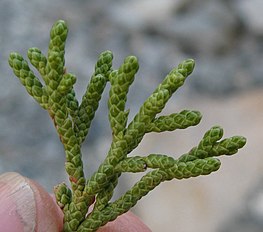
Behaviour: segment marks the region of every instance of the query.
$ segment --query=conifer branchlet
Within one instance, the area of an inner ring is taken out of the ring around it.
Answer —
[[[144,156],[128,156],[130,152],[138,146],[146,133],[171,131],[197,125],[202,117],[200,112],[192,110],[184,110],[178,113],[161,116],[157,116],[163,109],[170,98],[177,89],[183,85],[186,78],[192,73],[195,64],[192,59],[185,60],[170,72],[152,94],[148,97],[130,123],[127,126],[129,111],[125,107],[127,99],[127,94],[138,70],[139,66],[137,58],[133,56],[128,56],[120,67],[114,71],[112,67],[113,54],[109,51],[102,52],[99,57],[92,76],[80,103],[75,96],[74,85],[77,79],[74,75],[66,72],[64,56],[65,52],[65,46],[68,30],[67,25],[63,20],[59,20],[53,26],[50,33],[50,41],[47,57],[37,48],[29,48],[28,57],[31,63],[38,71],[43,81],[38,78],[30,68],[26,60],[18,53],[14,52],[10,54],[9,63],[13,71],[27,91],[49,114],[53,121],[65,150],[66,160],[65,166],[71,185],[71,189],[63,183],[54,188],[57,202],[64,213],[64,231],[70,232],[75,231],[94,231],[127,211],[152,190],[161,183],[168,180],[189,178],[209,174],[219,169],[221,163],[216,157],[223,155],[232,155],[245,145],[246,139],[241,136],[235,136],[221,140],[223,136],[223,129],[216,125],[205,133],[199,144],[188,152],[177,158],[162,154],[151,154]],[[109,120],[112,131],[112,142],[108,153],[96,172],[87,179],[84,174],[81,151],[81,146],[87,135],[107,82],[110,86],[108,105],[109,113]],[[118,199],[110,202],[119,177],[124,172],[145,172],[150,169],[134,186]],[[91,213],[87,214],[89,207],[97,200]]]

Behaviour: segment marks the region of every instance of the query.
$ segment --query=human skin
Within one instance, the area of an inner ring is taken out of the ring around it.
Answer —
[[[42,232],[58,232],[63,230],[63,214],[60,208],[59,208],[50,194],[44,190],[44,188],[34,181],[14,172],[9,172],[0,175],[0,219],[1,231],[10,232],[25,232],[29,231]],[[97,231],[100,232],[152,232],[147,226],[142,223],[140,219],[130,212],[128,212],[118,217],[115,221],[108,223]]]

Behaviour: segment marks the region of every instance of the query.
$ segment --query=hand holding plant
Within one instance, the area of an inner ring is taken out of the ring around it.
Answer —
[[[0,175],[0,192],[1,196],[0,201],[1,206],[0,215],[0,219],[1,231],[10,232],[30,231],[45,232],[55,232],[62,231],[63,227],[63,213],[55,201],[54,197],[48,193],[37,183],[16,173],[9,172]],[[107,224],[99,229],[100,232],[124,232],[122,231],[131,232],[137,231],[144,232],[150,232],[150,229],[141,222],[135,215],[130,212],[127,212],[119,217],[114,221]]]

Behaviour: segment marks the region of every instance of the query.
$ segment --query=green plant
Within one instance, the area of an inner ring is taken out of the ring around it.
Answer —
[[[129,88],[139,67],[137,58],[133,56],[128,56],[117,70],[112,69],[113,54],[108,50],[100,54],[93,74],[80,104],[76,98],[73,86],[76,81],[76,77],[66,71],[64,57],[66,40],[68,29],[64,21],[60,20],[53,25],[50,34],[50,41],[47,59],[38,48],[29,48],[28,57],[31,63],[38,71],[43,79],[43,83],[38,79],[20,54],[14,52],[10,54],[9,63],[16,75],[29,93],[49,114],[53,121],[65,150],[66,158],[65,168],[71,184],[71,190],[63,183],[55,187],[55,193],[57,202],[64,212],[64,231],[95,231],[103,225],[129,210],[140,199],[162,182],[176,178],[180,179],[209,174],[219,169],[220,161],[215,157],[223,155],[233,155],[246,144],[246,138],[239,136],[235,136],[221,140],[223,133],[222,128],[215,126],[206,132],[198,145],[177,159],[161,154],[151,154],[147,156],[127,156],[139,144],[146,133],[155,132],[171,131],[197,125],[201,119],[201,115],[199,111],[185,110],[181,112],[163,116],[157,116],[162,110],[169,99],[176,90],[183,85],[186,77],[192,73],[194,66],[194,61],[190,59],[184,61],[171,71],[162,82],[143,104],[131,122],[127,125],[129,110],[124,109]],[[112,144],[104,161],[90,178],[85,178],[81,154],[81,145],[88,134],[91,123],[99,104],[100,98],[108,81],[111,85],[109,93],[108,107],[109,111],[109,120],[112,131]],[[120,176],[123,172],[144,172],[148,169],[153,169],[144,175],[135,185],[116,201],[110,201]],[[95,203],[91,213],[87,214],[88,210],[95,200]]]

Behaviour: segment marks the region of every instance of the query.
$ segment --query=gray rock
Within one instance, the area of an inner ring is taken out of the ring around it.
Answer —
[[[258,36],[262,36],[263,34],[263,15],[262,17],[263,2],[260,0],[252,0],[248,1],[244,0],[238,0],[236,4],[236,8],[239,12],[238,13],[240,17],[243,21],[245,26],[246,26],[250,33],[252,33]]]
[[[250,189],[250,190],[247,194],[246,199],[244,199],[244,204],[240,206],[237,213],[232,217],[227,219],[225,223],[224,222],[220,228],[219,227],[219,232],[230,232],[234,231],[247,232],[247,231],[254,232],[259,232],[263,230],[263,224],[262,220],[263,216],[263,194],[262,177],[261,177],[254,187]]]

